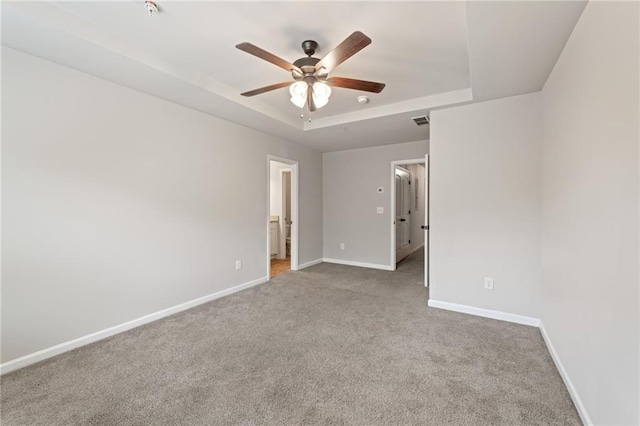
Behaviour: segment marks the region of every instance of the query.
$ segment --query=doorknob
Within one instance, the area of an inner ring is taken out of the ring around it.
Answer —
[[[423,225],[422,224],[421,229],[425,230],[429,230],[429,226],[427,225]]]

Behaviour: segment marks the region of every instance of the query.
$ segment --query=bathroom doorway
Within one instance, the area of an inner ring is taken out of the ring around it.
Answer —
[[[292,270],[297,270],[297,174],[297,162],[269,156],[269,202],[268,267],[269,279]]]

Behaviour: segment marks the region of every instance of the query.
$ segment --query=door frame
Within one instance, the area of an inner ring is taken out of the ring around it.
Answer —
[[[410,170],[402,165],[396,165],[394,169],[394,181],[395,201],[397,205],[399,195],[397,190],[398,176],[401,182],[404,176],[409,184],[409,192],[411,192],[411,188],[414,176]],[[397,236],[399,225],[396,219],[399,217],[396,204],[392,208],[394,214],[395,234],[396,240],[395,244],[396,258],[396,264],[398,261],[398,254],[399,248],[397,245]],[[411,246],[412,221],[411,212],[415,208],[412,208],[413,200],[409,200],[409,213],[408,215],[409,221],[408,225],[409,231],[408,245]],[[411,254],[411,249],[407,247],[407,251],[403,258]],[[399,174],[400,171],[403,175]],[[402,190],[402,183],[401,188]]]
[[[285,219],[286,203],[286,198],[284,197],[285,189],[285,173],[289,173],[291,176],[291,168],[285,168],[280,170],[280,188],[282,196],[281,199],[281,210],[282,214],[279,220],[280,227],[279,234],[279,245],[278,250],[277,259],[286,259],[286,223]],[[292,217],[288,219],[292,221]],[[290,192],[292,189],[290,187]]]
[[[266,184],[267,188],[266,207],[266,262],[267,280],[271,280],[271,258],[270,251],[271,247],[270,234],[270,204],[271,190],[270,186],[271,176],[271,162],[274,161],[290,165],[291,177],[291,219],[292,223],[291,228],[291,270],[298,270],[299,226],[299,162],[295,160],[268,154],[267,157],[267,175]]]
[[[397,160],[391,161],[390,168],[390,198],[391,202],[390,207],[391,207],[390,216],[390,264],[392,272],[396,270],[396,241],[395,218],[396,199],[395,178],[395,172],[396,166],[399,166],[413,164],[425,164],[425,157],[421,158],[417,158],[404,160]],[[425,219],[429,213],[425,212]],[[425,197],[426,195],[426,185],[425,187]],[[425,276],[425,283],[427,280]]]
[[[430,154],[425,154],[425,171],[424,194],[425,224],[427,227],[424,242],[425,257],[424,266],[424,284],[428,289],[430,286],[430,217]]]

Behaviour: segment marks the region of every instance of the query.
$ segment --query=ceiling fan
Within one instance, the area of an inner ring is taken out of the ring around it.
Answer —
[[[331,87],[337,87],[379,93],[383,90],[386,84],[340,77],[331,77],[327,76],[339,65],[371,43],[371,39],[358,30],[348,37],[333,50],[321,59],[313,57],[319,44],[312,40],[307,40],[302,43],[302,49],[307,56],[299,59],[291,63],[250,43],[246,42],[235,45],[238,49],[269,62],[290,72],[295,82],[285,82],[277,83],[240,94],[248,97],[290,86],[291,102],[302,109],[306,103],[311,112],[327,104],[331,93]]]

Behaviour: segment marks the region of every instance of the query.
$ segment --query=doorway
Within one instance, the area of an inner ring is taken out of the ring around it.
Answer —
[[[428,222],[429,218],[428,199],[428,155],[424,158],[395,161],[391,162],[391,204],[392,210],[391,215],[391,245],[390,249],[391,255],[391,265],[394,270],[405,258],[410,258],[412,263],[416,261],[416,256],[422,257],[420,251],[424,249],[424,285],[428,286],[429,269],[428,265],[429,249],[429,237]]]
[[[412,189],[411,184],[413,175],[405,165],[399,165],[395,167],[395,203],[396,257],[396,263],[400,262],[412,252],[411,232],[412,222],[411,210],[412,206],[412,193],[415,192],[415,183]],[[416,212],[414,207],[414,217]],[[414,237],[414,245],[416,244]],[[420,221],[417,217],[416,220]]]
[[[298,268],[298,165],[296,161],[268,155],[268,170],[269,174],[268,195],[267,256],[267,275],[270,279],[276,276]]]

